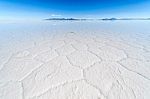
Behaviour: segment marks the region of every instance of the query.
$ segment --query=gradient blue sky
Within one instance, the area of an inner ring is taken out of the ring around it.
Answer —
[[[71,17],[90,18],[95,18],[114,17],[150,17],[150,0],[0,0],[0,18],[1,20],[6,19],[34,19],[40,19],[52,17]]]

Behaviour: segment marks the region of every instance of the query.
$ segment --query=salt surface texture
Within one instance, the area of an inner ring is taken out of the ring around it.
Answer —
[[[150,95],[150,27],[150,22],[146,21],[110,21],[104,22],[102,21],[88,22],[47,22],[25,23],[6,23],[0,24],[0,99],[149,99]]]

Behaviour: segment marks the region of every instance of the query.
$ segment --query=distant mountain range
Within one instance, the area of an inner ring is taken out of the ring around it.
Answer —
[[[73,18],[50,18],[48,19],[43,19],[46,20],[60,20],[61,21],[65,20],[68,21],[66,20],[79,21],[92,20],[101,20],[106,21],[109,20],[107,21],[120,20],[150,20],[150,18],[109,18],[95,19],[88,19],[84,18],[86,19]]]
[[[150,20],[150,18],[105,18],[103,19],[99,19],[102,20]]]
[[[77,21],[78,20],[89,20],[87,19],[83,19],[71,18],[51,18],[47,19],[44,20],[75,20]]]

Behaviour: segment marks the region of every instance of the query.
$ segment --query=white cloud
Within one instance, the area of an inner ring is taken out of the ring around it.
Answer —
[[[59,17],[63,15],[57,14],[51,14],[52,17]]]

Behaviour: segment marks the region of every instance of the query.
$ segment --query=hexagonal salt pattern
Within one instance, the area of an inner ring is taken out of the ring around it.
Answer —
[[[45,41],[31,48],[25,49],[13,54],[1,67],[0,72],[0,99],[150,99],[150,64],[149,60],[150,52],[146,51],[143,47],[134,46],[123,41],[111,40],[104,38],[91,36],[88,37],[80,36],[75,33],[65,34],[61,39],[61,37]]]

